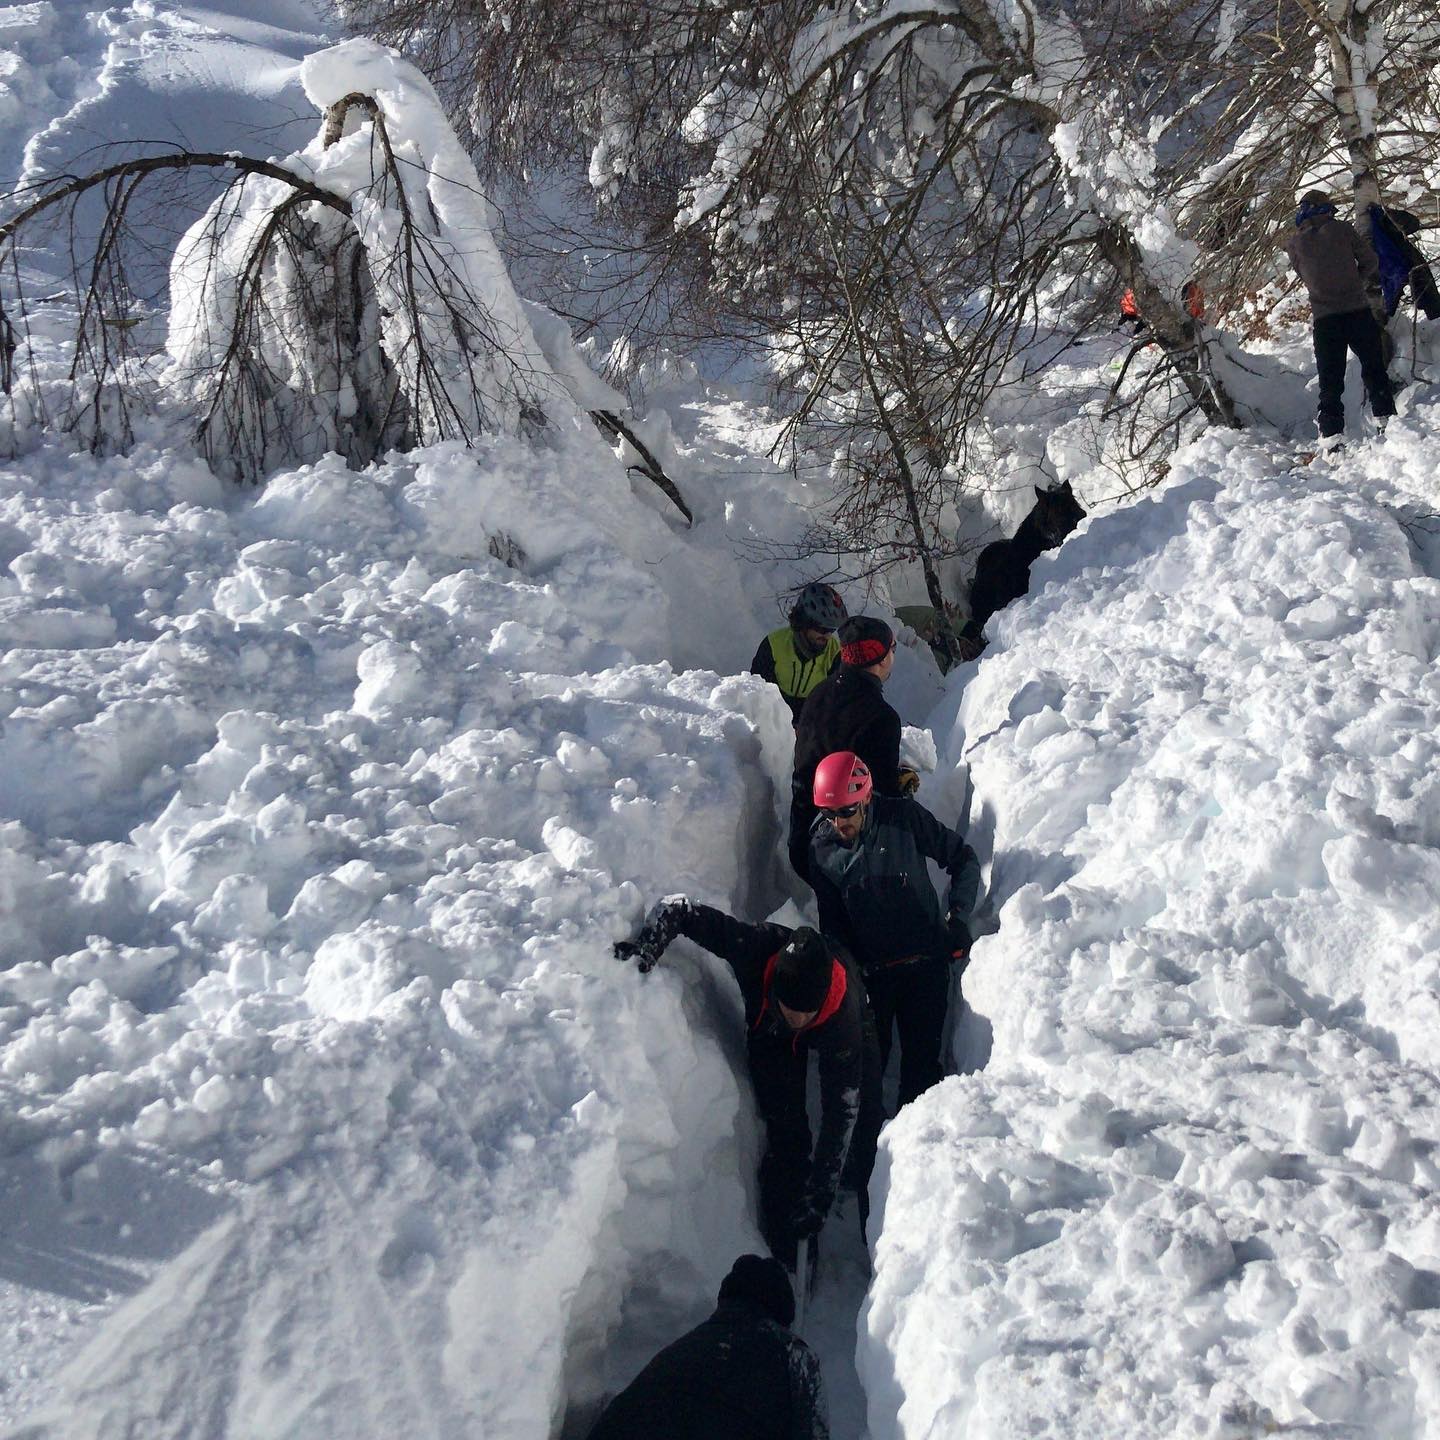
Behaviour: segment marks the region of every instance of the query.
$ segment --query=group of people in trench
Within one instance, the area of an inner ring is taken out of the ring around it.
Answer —
[[[945,1018],[969,953],[980,866],[968,843],[913,799],[919,778],[900,759],[901,722],[882,692],[894,662],[895,637],[885,621],[849,615],[835,589],[818,581],[802,588],[785,625],[763,638],[750,669],[779,688],[796,726],[788,853],[793,870],[814,890],[819,928],[748,923],[681,895],[659,901],[635,937],[615,944],[615,954],[647,974],[681,936],[727,962],[743,996],[749,1074],[766,1135],[759,1176],[759,1222],[770,1255],[742,1255],[724,1279],[713,1316],[666,1349],[606,1408],[590,1440],[824,1440],[828,1433],[818,1365],[791,1325],[809,1275],[795,1274],[802,1246],[812,1254],[841,1194],[853,1191],[862,1235],[868,1218],[868,1184],[884,1114],[881,1083],[894,1041],[899,1045],[898,1105],[902,1107],[941,1079]],[[1323,445],[1334,445],[1344,431],[1343,385],[1348,352],[1357,355],[1371,409],[1381,429],[1395,410],[1386,325],[1406,287],[1427,318],[1440,318],[1440,291],[1411,239],[1415,226],[1406,212],[1371,207],[1369,236],[1340,218],[1327,194],[1303,194],[1285,249],[1310,298],[1319,389],[1317,422]],[[1058,544],[1084,513],[1068,488],[1036,493],[1037,551]],[[982,609],[985,615],[1026,588],[1031,554],[997,557],[1019,570]],[[809,1054],[818,1056],[821,1115],[813,1137],[805,1104]],[[1204,317],[1203,295],[1192,280],[1181,297],[1192,328]],[[927,861],[935,861],[949,877],[943,906],[930,880]],[[1121,310],[1138,331],[1145,323],[1130,292]]]
[[[836,590],[818,581],[802,588],[785,625],[762,640],[751,669],[778,687],[795,719],[795,751],[789,856],[796,873],[814,889],[819,928],[746,922],[681,895],[655,904],[637,935],[614,945],[616,956],[648,974],[681,936],[727,962],[743,996],[749,1074],[765,1135],[758,1180],[760,1229],[770,1254],[742,1256],[726,1278],[712,1317],[662,1352],[605,1410],[591,1439],[813,1440],[828,1435],[818,1371],[804,1340],[790,1331],[797,1288],[811,1283],[799,1255],[817,1256],[819,1236],[844,1193],[853,1193],[862,1237],[868,1218],[868,1184],[884,1117],[882,1082],[893,1043],[899,1044],[898,1106],[903,1106],[941,1079],[943,1030],[956,976],[968,958],[981,866],[966,841],[913,799],[919,776],[900,762],[901,721],[882,693],[894,663],[896,637],[884,620],[849,616]],[[821,1113],[813,1134],[805,1104],[810,1054],[817,1056]],[[931,859],[949,876],[943,906],[926,867]]]

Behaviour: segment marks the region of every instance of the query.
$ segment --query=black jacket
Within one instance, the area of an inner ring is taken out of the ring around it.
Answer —
[[[891,962],[920,955],[949,956],[953,948],[945,920],[951,914],[963,920],[973,911],[980,879],[979,859],[961,836],[912,799],[877,796],[872,802],[855,845],[845,846],[825,817],[816,818],[810,833],[810,878],[818,900],[820,928],[848,945],[866,972]],[[927,858],[937,861],[951,876],[946,906],[943,913],[926,865]]]
[[[807,833],[816,812],[812,799],[815,769],[825,756],[836,751],[853,750],[869,768],[876,793],[899,796],[899,755],[901,723],[897,712],[883,699],[881,682],[868,671],[841,663],[812,693],[803,707],[797,728],[792,789],[790,852],[796,871],[806,879]]]
[[[751,1047],[778,1047],[795,1054],[812,1049],[819,1057],[821,1119],[811,1165],[810,1191],[823,1211],[837,1192],[861,1105],[866,1048],[877,1045],[858,965],[847,951],[826,937],[845,976],[838,1007],[799,1032],[790,1029],[769,997],[768,967],[793,932],[776,924],[749,924],[711,907],[680,899],[661,905],[640,938],[643,945],[658,954],[679,933],[727,962],[736,976],[744,1002],[746,1024]]]
[[[656,1355],[635,1380],[608,1405],[589,1440],[829,1440],[818,1362],[805,1343],[745,1299],[726,1299],[707,1320]]]

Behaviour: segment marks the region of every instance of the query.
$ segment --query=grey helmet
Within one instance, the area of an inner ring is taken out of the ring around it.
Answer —
[[[799,629],[811,629],[834,632],[847,617],[847,610],[838,592],[830,585],[817,581],[805,585],[799,593],[788,617],[792,627]]]

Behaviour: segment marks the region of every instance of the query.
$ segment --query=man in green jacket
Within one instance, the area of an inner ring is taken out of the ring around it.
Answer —
[[[821,582],[811,582],[800,591],[786,625],[768,634],[760,644],[750,666],[751,672],[777,686],[792,712],[792,723],[797,723],[806,698],[829,674],[839,655],[839,644],[834,633],[848,615],[842,599],[834,588]]]

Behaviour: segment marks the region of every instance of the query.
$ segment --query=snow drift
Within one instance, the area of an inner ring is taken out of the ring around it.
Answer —
[[[1430,495],[1431,408],[1339,472],[1311,473],[1241,438],[1210,436],[1183,453],[1161,493],[1097,519],[1036,567],[1032,595],[991,624],[998,643],[955,687],[941,750],[952,766],[967,763],[980,804],[971,838],[992,853],[990,884],[1000,929],[976,945],[956,1057],[985,1072],[945,1082],[886,1130],[877,1189],[883,1217],[860,1351],[874,1437],[1251,1435],[1275,1428],[1400,1437],[1432,1435],[1440,1412],[1440,1211],[1435,1204],[1440,1117],[1440,918],[1440,770],[1440,584],[1398,521]]]

